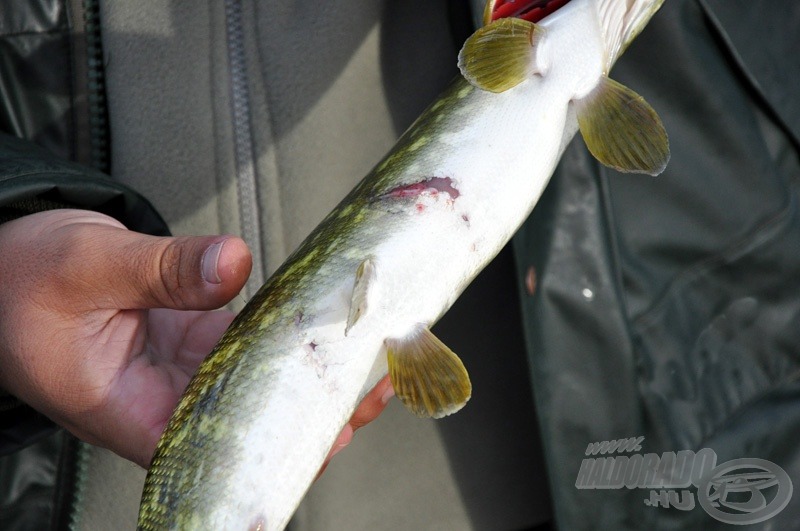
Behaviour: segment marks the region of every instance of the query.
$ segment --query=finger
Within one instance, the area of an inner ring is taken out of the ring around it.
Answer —
[[[354,434],[354,430],[350,424],[347,424],[344,428],[338,437],[336,441],[330,451],[327,459],[329,460],[347,446],[352,440]]]
[[[353,437],[354,431],[353,427],[347,423],[340,433],[336,441],[329,452],[323,464],[317,474],[316,479],[318,479],[324,473],[333,457],[347,446],[351,441]]]
[[[230,236],[175,237],[153,237],[110,226],[85,227],[84,241],[75,246],[61,267],[68,279],[75,279],[71,284],[82,290],[84,297],[89,296],[98,308],[121,308],[128,309],[167,308],[185,310],[206,310],[220,307],[230,301],[244,286],[252,265],[249,249],[241,239]],[[86,285],[92,286],[87,294]]]
[[[386,376],[368,393],[359,405],[349,423],[353,430],[356,430],[375,420],[385,408],[388,402],[394,395],[394,391],[389,376]]]

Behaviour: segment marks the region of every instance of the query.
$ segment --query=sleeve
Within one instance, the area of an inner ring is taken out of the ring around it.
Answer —
[[[32,213],[59,208],[77,208],[97,211],[115,218],[132,230],[162,237],[170,234],[164,221],[154,208],[143,196],[96,170],[58,158],[31,142],[0,134],[0,224]],[[51,421],[31,408],[0,390],[0,455],[8,454],[30,444],[58,428]]]

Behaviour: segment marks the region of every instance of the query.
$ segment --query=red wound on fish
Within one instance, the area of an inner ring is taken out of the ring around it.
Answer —
[[[571,0],[496,0],[493,9],[491,17],[492,21],[504,18],[514,17],[523,19],[535,23],[553,13],[568,3]]]
[[[418,197],[424,193],[434,195],[441,192],[446,193],[454,200],[460,195],[457,189],[453,186],[452,179],[448,177],[433,177],[427,180],[397,187],[382,196],[385,197],[401,199]]]

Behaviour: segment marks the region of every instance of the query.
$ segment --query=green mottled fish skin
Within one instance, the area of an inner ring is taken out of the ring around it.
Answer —
[[[406,223],[408,218],[384,207],[384,195],[399,186],[419,181],[420,176],[405,174],[404,169],[420,158],[437,158],[438,151],[453,149],[436,143],[439,129],[450,127],[460,113],[453,112],[454,107],[463,108],[477,90],[459,77],[427,111],[415,122],[386,157],[321,223],[264,285],[236,318],[213,351],[201,365],[191,381],[160,440],[148,473],[141,503],[138,527],[143,530],[182,529],[204,529],[203,515],[207,506],[225,499],[220,478],[241,441],[239,436],[253,419],[247,404],[250,386],[269,381],[271,367],[280,363],[283,345],[291,342],[296,320],[309,313],[319,295],[346,277],[351,278],[359,265],[397,224]],[[197,488],[203,489],[200,496],[186,495]]]

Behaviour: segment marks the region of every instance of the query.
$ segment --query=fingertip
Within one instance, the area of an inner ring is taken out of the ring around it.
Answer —
[[[390,378],[386,376],[368,393],[356,410],[350,421],[350,425],[355,429],[360,428],[373,421],[382,413],[391,397],[395,395]]]
[[[376,389],[377,392],[380,393],[380,401],[384,406],[388,403],[391,398],[395,396],[395,393],[393,385],[389,376],[387,375],[377,384]]]
[[[249,276],[252,265],[251,254],[245,242],[238,237],[230,236],[195,236],[189,237],[170,238],[157,243],[156,250],[149,259],[150,263],[158,263],[158,276],[153,275],[144,281],[145,291],[157,292],[155,307],[162,307],[185,310],[206,310],[218,308],[228,303],[241,292]]]
[[[227,303],[242,290],[250,274],[252,267],[252,255],[246,243],[240,238],[232,236],[225,236],[209,244],[203,253],[201,261],[201,275],[207,286],[211,288],[212,298],[221,304]]]
[[[214,263],[213,271],[206,272],[206,255],[204,255],[203,266],[203,275],[206,281],[213,284],[229,284],[237,287],[237,292],[243,287],[249,276],[252,268],[252,256],[248,246],[240,237],[229,236],[224,239],[213,244],[206,250],[206,254],[212,255],[217,254],[209,261]],[[215,246],[219,246],[217,250],[213,250]]]
[[[348,423],[343,429],[334,445],[329,454],[329,457],[332,457],[349,445],[352,440],[354,433],[353,427]]]
[[[228,303],[242,290],[250,273],[252,261],[249,249],[242,239],[232,236],[188,236],[173,238],[158,238],[152,241],[149,250],[145,252],[145,263],[157,264],[156,269],[145,275],[140,288],[150,298],[155,298],[155,305],[145,307],[161,307],[184,310],[206,310],[218,308]]]

